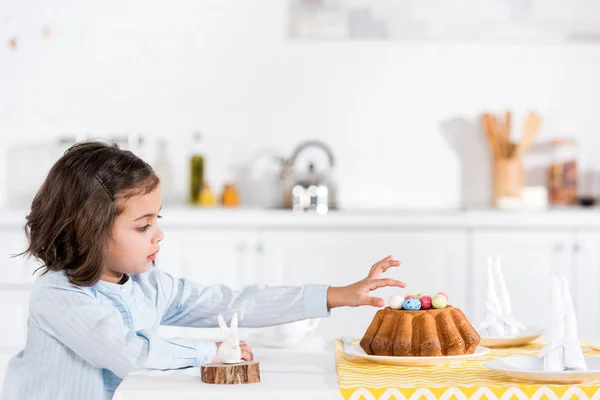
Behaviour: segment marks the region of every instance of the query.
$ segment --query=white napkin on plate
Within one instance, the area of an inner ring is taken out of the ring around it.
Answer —
[[[479,328],[480,335],[486,337],[500,337],[504,336],[504,326],[502,322],[502,309],[499,298],[496,292],[494,281],[494,273],[492,267],[488,265],[486,288],[486,298],[485,302],[486,316],[484,320],[480,323]]]
[[[494,260],[489,256],[487,261],[488,267],[485,308],[486,308],[486,316],[479,326],[479,333],[484,337],[497,337],[514,336],[526,329],[524,325],[514,319],[512,316],[510,295],[504,279],[501,267],[501,261],[499,257]]]
[[[572,299],[567,279],[562,275],[554,275],[551,279],[550,324],[548,332],[548,342],[542,349],[539,356],[543,359],[543,367],[544,371],[558,371],[575,370],[586,371],[587,367],[584,358],[579,341],[577,330],[577,322]]]

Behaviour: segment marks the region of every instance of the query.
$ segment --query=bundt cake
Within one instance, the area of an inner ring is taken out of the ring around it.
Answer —
[[[389,307],[379,310],[360,341],[360,345],[367,354],[383,356],[444,356],[472,354],[480,341],[479,335],[460,309],[448,305],[444,308],[437,309],[417,310],[393,309]]]

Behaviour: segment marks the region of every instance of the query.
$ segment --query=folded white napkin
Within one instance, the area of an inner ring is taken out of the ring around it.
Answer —
[[[486,302],[485,300],[486,315],[485,319],[481,322],[478,329],[481,336],[486,337],[496,337],[515,336],[521,331],[525,330],[525,326],[512,317],[511,304],[510,295],[505,282],[501,268],[501,261],[498,256],[494,261],[491,257],[487,257],[488,269],[486,289]]]
[[[502,309],[499,298],[496,292],[494,281],[494,274],[492,266],[488,265],[486,288],[486,298],[485,302],[486,316],[479,326],[479,332],[481,336],[488,337],[500,337],[504,336],[504,326],[502,322]]]
[[[502,311],[502,321],[504,325],[505,335],[510,336],[514,336],[527,328],[521,323],[514,319],[512,315],[512,308],[510,296],[508,289],[506,285],[502,271],[501,261],[500,257],[496,257],[496,262],[493,267],[496,289],[499,297]]]
[[[585,362],[579,341],[577,330],[577,322],[572,299],[567,278],[561,275],[551,277],[551,308],[550,323],[548,333],[548,343],[541,349],[540,356],[543,360],[543,367],[544,371],[588,370]]]

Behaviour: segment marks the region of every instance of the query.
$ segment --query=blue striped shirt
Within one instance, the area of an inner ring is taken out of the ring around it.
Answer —
[[[142,369],[166,370],[193,367],[212,361],[216,353],[215,343],[207,340],[180,338],[163,338],[156,335],[159,325],[190,327],[217,327],[217,314],[222,314],[228,323],[234,312],[238,314],[240,327],[260,327],[296,321],[303,319],[329,316],[326,303],[327,285],[309,285],[298,287],[251,285],[237,291],[222,285],[205,286],[172,276],[152,266],[147,272],[132,276],[123,285],[101,281],[90,287],[81,287],[70,284],[63,272],[50,272],[38,278],[31,293],[26,347],[10,360],[0,400],[90,399],[110,399],[123,378],[130,372]]]

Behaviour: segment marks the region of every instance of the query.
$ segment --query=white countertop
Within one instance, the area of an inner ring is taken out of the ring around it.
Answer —
[[[164,371],[146,371],[133,373],[127,376],[118,388],[113,399],[120,400],[209,399],[309,399],[313,400],[341,398],[336,370],[333,342],[323,348],[295,349],[252,348],[256,359],[260,364],[261,382],[256,384],[234,385],[223,385],[207,384],[201,381],[199,367],[180,370]]]
[[[504,211],[491,209],[471,210],[355,210],[332,211],[324,216],[309,213],[298,214],[288,210],[246,209],[225,209],[219,208],[207,209],[182,206],[178,207],[163,207],[161,224],[163,228],[290,228],[362,228],[369,227],[392,228],[480,228],[514,227],[600,228],[600,208],[579,208],[551,209],[544,211]],[[0,210],[0,228],[22,228],[28,210],[18,209]]]

